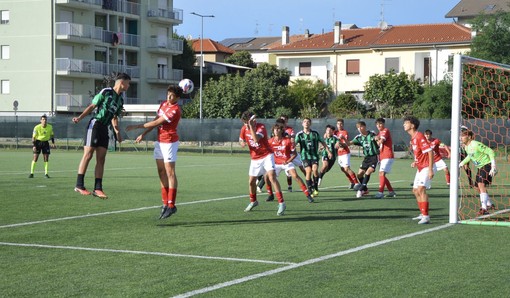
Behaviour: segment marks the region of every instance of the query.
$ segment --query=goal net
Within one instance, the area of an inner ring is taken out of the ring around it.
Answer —
[[[451,163],[452,177],[459,177],[459,179],[452,179],[450,186],[450,223],[459,223],[483,225],[497,225],[510,226],[510,168],[509,164],[510,130],[510,66],[460,55],[455,55],[454,60],[452,103]],[[471,188],[468,177],[468,171],[458,167],[460,161],[461,147],[459,140],[460,132],[466,128],[474,132],[474,139],[488,146],[494,150],[498,173],[493,177],[491,185],[487,186],[487,193],[495,208],[487,210],[488,214],[480,211],[481,205],[480,193],[476,186],[478,168],[470,161],[469,165],[471,172],[471,178],[475,186]]]

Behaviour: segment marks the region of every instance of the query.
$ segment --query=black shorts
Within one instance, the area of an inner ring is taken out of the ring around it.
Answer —
[[[360,169],[365,170],[366,170],[369,168],[377,169],[376,168],[379,161],[378,158],[377,154],[373,156],[366,156],[362,162],[361,166],[360,164]]]
[[[313,164],[318,165],[318,160],[312,159],[302,159],[303,167],[312,167]]]
[[[36,140],[35,143],[35,150],[32,152],[35,154],[40,154],[41,152],[46,155],[46,154],[49,155],[50,153],[50,148],[49,141],[42,141]]]
[[[84,142],[84,146],[95,147],[93,148],[101,147],[108,148],[109,143],[109,139],[108,126],[103,124],[93,117],[89,122],[86,130],[86,134]]]
[[[326,172],[328,172],[335,164],[335,159],[331,159],[326,156],[323,156],[322,159],[323,162],[328,162],[328,167],[327,165]]]
[[[491,163],[487,164],[481,168],[479,168],[477,173],[476,176],[476,182],[478,183],[482,183],[486,186],[490,185],[492,182],[492,176],[489,175],[489,173],[491,169]]]

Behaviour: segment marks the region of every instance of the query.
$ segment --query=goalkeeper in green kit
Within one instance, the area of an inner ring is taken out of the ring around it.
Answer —
[[[497,174],[495,159],[495,152],[489,147],[480,142],[474,140],[474,135],[472,131],[466,130],[461,133],[461,141],[465,146],[467,157],[459,163],[459,168],[472,161],[477,169],[478,169],[475,180],[477,184],[480,195],[481,207],[477,215],[482,215],[489,214],[488,209],[496,209],[491,201],[487,192],[487,186],[492,183],[492,178]]]

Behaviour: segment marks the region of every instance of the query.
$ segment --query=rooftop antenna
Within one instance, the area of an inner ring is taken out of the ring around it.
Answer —
[[[254,32],[255,36],[257,36],[259,32],[258,27],[260,24],[259,25],[258,20],[256,20],[255,27],[255,31]]]
[[[388,25],[384,18],[384,0],[382,0],[381,3],[380,22],[379,20],[378,27],[382,30],[384,30],[388,28]]]

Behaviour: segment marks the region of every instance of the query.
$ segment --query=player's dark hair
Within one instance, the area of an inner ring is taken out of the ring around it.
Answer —
[[[469,138],[473,139],[474,135],[473,131],[469,130],[463,130],[461,133],[461,135],[465,135],[471,137]]]
[[[357,125],[366,127],[366,123],[363,121],[359,121],[358,120]]]
[[[42,118],[47,119],[47,115],[45,114],[44,113],[41,117],[41,119],[44,119]]]
[[[248,122],[249,120],[254,114],[253,112],[246,110],[248,111],[243,112],[241,116],[241,120],[244,122]]]
[[[385,119],[383,118],[377,118],[376,120],[376,124],[380,123],[385,124]]]
[[[280,119],[282,119],[286,121],[287,121],[289,117],[287,116],[289,115],[283,114],[280,116]]]
[[[168,86],[167,91],[167,92],[171,92],[175,94],[176,96],[180,98],[181,97],[183,93],[183,89],[177,85],[172,84]]]
[[[428,129],[424,131],[424,134],[427,134],[432,135],[432,131],[429,129]]]
[[[336,118],[338,119],[335,121],[339,122],[344,123],[344,119],[340,118]]]
[[[131,78],[128,74],[124,73],[118,73],[115,77],[115,81],[120,80],[131,80]]]
[[[276,124],[279,124],[283,126],[285,125],[285,120],[281,118],[275,120]]]
[[[417,117],[411,116],[407,116],[402,120],[405,122],[407,121],[414,125],[414,129],[417,130],[419,127],[420,123],[419,119],[415,118]]]

